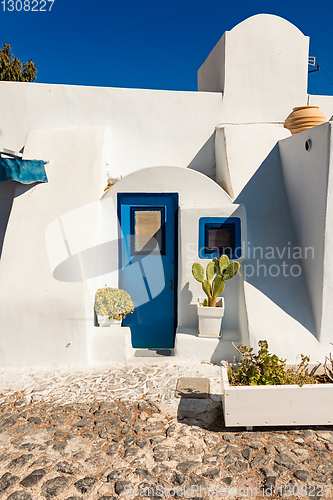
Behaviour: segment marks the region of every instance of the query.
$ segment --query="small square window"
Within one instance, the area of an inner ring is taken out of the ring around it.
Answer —
[[[131,207],[131,255],[140,254],[164,254],[164,208],[155,208]]]
[[[240,219],[235,217],[225,218],[216,218],[204,217],[199,219],[199,257],[204,259],[218,257],[224,254],[229,256],[230,259],[241,258]]]
[[[217,225],[210,224],[206,224],[206,248],[210,251],[214,253],[228,254],[233,253],[235,246],[235,233],[233,225],[221,224],[223,225],[215,224]]]

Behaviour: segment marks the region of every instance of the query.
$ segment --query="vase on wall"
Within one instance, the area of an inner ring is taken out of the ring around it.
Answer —
[[[322,112],[320,111],[318,106],[301,106],[293,108],[293,110],[286,119],[284,123],[284,127],[290,130],[293,135],[308,129],[326,122],[326,119]]]

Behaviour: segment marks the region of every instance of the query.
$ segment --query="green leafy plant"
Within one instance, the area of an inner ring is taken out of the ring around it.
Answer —
[[[29,82],[33,82],[36,78],[37,69],[35,64],[30,58],[27,63],[22,63],[18,58],[14,56],[11,50],[12,46],[4,41],[3,48],[4,49],[0,49],[0,80],[3,81]]]
[[[300,385],[318,383],[313,373],[309,373],[307,368],[310,360],[308,356],[301,355],[301,362],[294,368],[286,369],[286,360],[280,358],[275,354],[271,354],[268,349],[268,343],[265,339],[258,342],[259,349],[258,354],[253,353],[253,348],[241,345],[238,348],[233,344],[236,350],[242,355],[243,359],[238,363],[232,366],[228,366],[228,376],[230,385],[286,385],[295,384]]]
[[[108,316],[110,320],[111,318],[119,320],[123,317],[123,318],[128,314],[134,312],[134,305],[132,300],[129,294],[125,291],[120,289],[112,288],[105,286],[105,288],[98,289],[95,296],[95,300],[94,309],[99,316]]]
[[[215,307],[216,305],[216,298],[221,295],[225,287],[225,281],[234,277],[238,272],[240,268],[239,262],[235,261],[231,263],[227,255],[222,255],[219,259],[215,258],[210,262],[208,264],[206,268],[206,279],[205,276],[205,272],[203,266],[197,262],[192,265],[192,273],[195,279],[202,284],[202,288],[207,296],[203,304],[204,306]]]

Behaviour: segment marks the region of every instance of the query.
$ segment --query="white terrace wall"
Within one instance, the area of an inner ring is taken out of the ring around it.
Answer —
[[[80,127],[105,127],[111,129],[110,144],[110,154],[106,168],[110,171],[111,177],[124,176],[133,171],[150,166],[168,165],[192,168],[214,178],[215,172],[214,143],[214,127],[222,120],[222,103],[220,94],[208,93],[109,88],[10,82],[0,82],[0,97],[1,123],[0,146],[18,151],[24,147],[29,132],[33,130],[69,129]]]
[[[333,123],[326,123],[302,132],[291,138],[285,139],[279,143],[285,182],[292,217],[299,244],[303,248],[307,249],[302,258],[304,272],[314,314],[317,336],[321,344],[319,351],[328,353],[330,347],[329,343],[333,340],[333,311],[332,307],[333,293],[332,289],[333,277],[333,250],[332,161],[333,140],[332,135]]]

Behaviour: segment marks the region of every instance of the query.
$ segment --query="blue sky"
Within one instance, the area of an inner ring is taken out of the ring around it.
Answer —
[[[2,0],[0,14],[1,47],[5,40],[12,45],[14,54],[24,62],[30,58],[36,63],[38,71],[37,82],[99,86],[143,88],[174,90],[197,90],[197,70],[224,32],[250,16],[260,13],[267,13],[281,16],[293,23],[305,34],[310,36],[310,55],[314,55],[327,76],[321,71],[309,75],[309,93],[333,95],[333,69],[332,30],[333,4],[330,0],[320,0],[316,2],[285,0],[278,2],[241,0],[230,2],[219,0],[121,0],[55,0],[50,12],[8,11],[14,3],[20,9],[20,0]],[[51,3],[46,0],[25,0],[41,8],[41,2],[47,1],[47,11]]]

